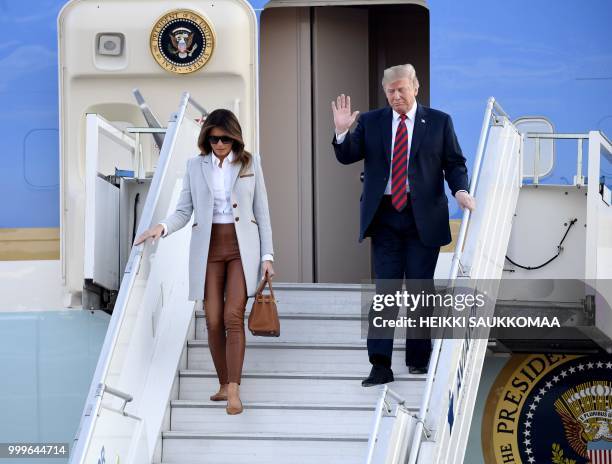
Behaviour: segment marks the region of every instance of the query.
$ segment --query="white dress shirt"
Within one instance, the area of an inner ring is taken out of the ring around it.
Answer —
[[[233,214],[231,202],[232,181],[240,168],[239,163],[233,163],[235,156],[232,150],[222,162],[216,155],[212,154],[212,188],[214,197],[213,210],[213,224],[223,224],[234,223],[235,220]],[[270,253],[262,256],[262,261],[273,261],[273,257]],[[167,226],[164,222],[160,224],[164,227],[162,237],[167,236]]]

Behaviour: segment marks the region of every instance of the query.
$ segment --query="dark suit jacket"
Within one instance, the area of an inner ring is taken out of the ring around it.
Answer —
[[[469,190],[466,164],[454,131],[450,116],[440,111],[419,105],[417,109],[409,159],[408,177],[410,188],[410,199],[420,239],[424,245],[434,247],[442,246],[451,242],[449,222],[448,200],[445,194],[443,181],[446,180],[453,195],[459,190]],[[356,129],[346,136],[342,144],[337,144],[334,136],[333,144],[337,160],[345,165],[364,160],[364,182],[360,208],[360,232],[359,241],[371,235],[369,229],[384,193],[389,177],[391,158],[392,126],[392,111],[391,106],[363,113],[360,117]]]

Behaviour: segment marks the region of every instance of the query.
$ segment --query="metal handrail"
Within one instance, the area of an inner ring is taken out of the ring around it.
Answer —
[[[469,193],[474,196],[477,185],[479,179],[484,151],[490,128],[490,123],[493,116],[493,110],[497,111],[500,115],[509,119],[509,117],[501,107],[495,100],[494,97],[490,97],[488,101],[482,126],[481,133],[477,150],[477,155],[474,166],[474,172],[471,180]],[[449,283],[457,277],[468,225],[471,217],[471,210],[464,209],[462,220],[449,275]]]
[[[374,425],[369,437],[368,444],[368,451],[366,460],[366,464],[371,464],[372,462],[376,446],[376,442],[380,428],[380,424],[382,420],[383,410],[385,405],[386,395],[388,389],[387,385],[383,385],[377,403],[375,411],[375,416]]]
[[[386,385],[382,385],[381,390],[375,411],[375,419],[373,428],[368,441],[368,452],[366,460],[366,464],[371,464],[373,459],[383,414],[383,410],[386,410],[389,414],[391,411],[386,402],[387,395],[390,396],[396,400],[399,406],[403,406],[406,404],[406,400],[400,395]],[[419,419],[415,414],[409,413],[411,415],[419,420]]]
[[[102,390],[102,392],[107,392],[112,395],[120,398],[124,400],[124,402],[121,408],[121,412],[123,412],[128,402],[130,402],[133,400],[133,396],[129,394],[123,392],[117,389],[111,387],[105,384],[101,384]]]
[[[188,98],[188,102],[197,110],[198,110],[203,117],[207,117],[210,113],[192,97],[190,95]]]
[[[129,127],[124,130],[128,133],[135,134],[135,156],[133,164],[135,177],[138,179],[142,178],[142,174],[144,170],[143,161],[142,147],[140,142],[140,138],[141,134],[152,134],[154,137],[159,134],[164,134],[167,132],[167,128],[159,127],[160,128],[152,127]],[[163,138],[159,139],[163,142]]]
[[[421,442],[421,434],[428,438],[432,435],[425,425],[425,420],[431,400],[435,375],[438,366],[440,354],[442,347],[442,339],[435,339],[428,368],[428,373],[423,398],[418,414],[410,414],[416,419],[416,423],[409,454],[409,464],[415,464]],[[469,193],[474,196],[478,183],[486,143],[491,126],[491,121],[494,117],[494,123],[498,123],[497,115],[509,119],[509,117],[492,96],[488,100],[478,146],[473,175],[471,180]],[[463,248],[471,215],[470,210],[466,209],[463,213],[462,221],[449,275],[449,285],[453,284],[458,275]],[[371,463],[374,453],[376,441],[380,427],[383,409],[388,394],[402,401],[404,400],[385,385],[382,390],[377,404],[375,422],[369,440],[367,463]]]
[[[606,145],[606,147],[605,147],[608,152],[612,154],[612,142],[610,138],[602,131],[597,131],[602,138]]]
[[[525,135],[529,138],[552,139],[589,139],[589,134],[557,133],[528,133]]]
[[[162,128],[164,127],[159,128],[143,127],[129,127],[124,130],[129,133],[134,133],[138,134],[143,133],[165,133],[167,132],[167,128]]]
[[[415,464],[421,444],[421,435],[426,427],[424,423],[430,404],[434,380],[438,365],[442,346],[442,339],[436,339],[433,347],[428,369],[429,373],[427,377],[423,398],[419,411],[418,417],[422,419],[417,422],[410,451],[408,464]],[[495,116],[494,112],[500,116],[506,117],[509,121],[510,118],[496,101],[494,97],[490,97],[488,100],[480,136],[474,168],[473,176],[471,180],[469,193],[474,197],[478,182],[486,143],[491,126],[491,119]],[[449,275],[449,286],[452,286],[457,277],[467,232],[468,225],[471,217],[471,211],[466,208],[463,213],[460,229]],[[429,438],[426,430],[426,438]],[[499,122],[496,118],[494,122]]]
[[[137,246],[132,247],[115,305],[109,324],[87,398],[86,403],[79,428],[75,437],[70,455],[70,464],[82,463],[90,445],[94,429],[95,420],[99,414],[104,391],[100,391],[100,386],[104,384],[104,390],[115,395],[118,391],[105,385],[104,380],[108,373],[112,357],[125,317],[128,299],[135,282],[142,259],[146,242]],[[188,103],[194,103],[187,92],[183,92],[178,111],[171,116],[166,140],[161,148],[158,175],[154,176],[143,210],[136,235],[142,234],[150,225],[165,177],[178,132],[179,122],[183,119]],[[122,395],[128,395],[122,392],[118,392]]]
[[[538,170],[540,162],[540,158],[541,146],[540,142],[542,139],[555,140],[559,140],[563,139],[568,140],[578,140],[577,149],[576,174],[576,184],[581,186],[584,185],[584,176],[582,175],[583,161],[583,141],[589,139],[589,134],[569,133],[526,133],[525,138],[535,139],[535,146],[536,150],[534,158],[534,166],[533,185],[539,185],[539,177]]]
[[[115,141],[120,144],[125,148],[129,150],[136,150],[136,145],[135,140],[128,136],[122,131],[116,127],[110,122],[106,119],[98,114],[95,114],[96,119],[98,128],[104,131],[109,135],[115,138]],[[93,113],[88,113],[88,117]]]

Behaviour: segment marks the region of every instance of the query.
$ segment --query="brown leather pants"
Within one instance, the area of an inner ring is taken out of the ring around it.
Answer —
[[[208,333],[209,347],[220,384],[226,384],[230,382],[240,383],[245,350],[244,316],[247,299],[246,285],[234,223],[228,224],[212,224],[211,237],[206,271],[204,308]]]

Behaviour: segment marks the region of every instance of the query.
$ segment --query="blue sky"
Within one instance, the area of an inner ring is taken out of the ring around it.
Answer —
[[[515,0],[506,3],[470,0],[430,0],[431,44],[431,105],[452,115],[460,142],[468,159],[473,160],[487,97],[494,95],[513,118],[525,115],[542,115],[551,118],[558,132],[583,132],[599,128],[612,136],[612,48],[607,29],[612,13],[612,2],[605,0],[574,1],[570,0],[540,1]],[[0,203],[0,227],[59,227],[59,182],[56,18],[64,0],[29,0],[27,9],[17,0],[0,0],[0,129],[2,137],[0,197],[13,200]],[[574,164],[574,144],[560,148],[564,160],[554,178],[561,179]],[[260,9],[266,0],[252,0],[254,7]]]

